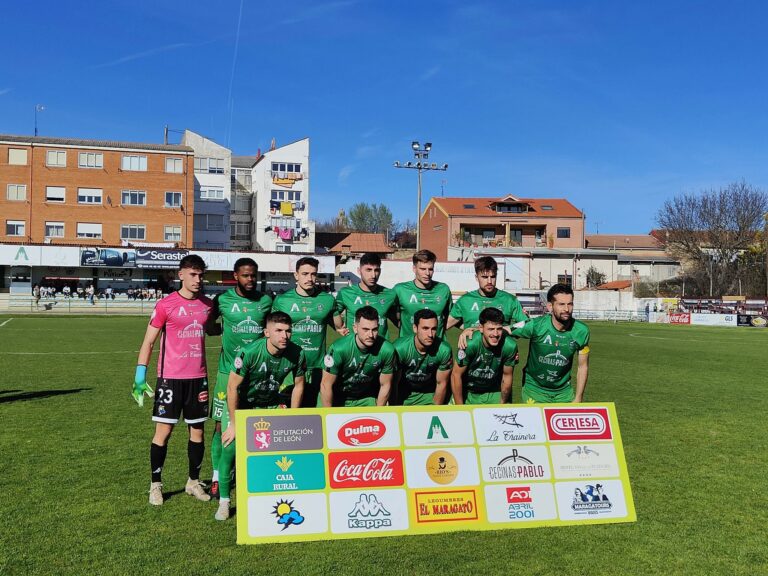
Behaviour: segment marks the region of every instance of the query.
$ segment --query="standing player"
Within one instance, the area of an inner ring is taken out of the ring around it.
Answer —
[[[522,401],[526,403],[582,402],[588,378],[589,360],[589,341],[590,333],[587,325],[573,318],[573,291],[571,287],[563,284],[554,284],[547,293],[547,306],[549,314],[539,317],[512,331],[512,337],[530,339],[530,347],[523,375]],[[573,359],[578,354],[578,369],[575,391],[571,382]]]
[[[478,290],[467,293],[460,297],[451,310],[447,326],[449,329],[455,326],[461,326],[465,329],[478,327],[479,323],[479,315],[482,310],[489,307],[499,308],[504,316],[504,326],[509,326],[522,322],[526,322],[528,318],[516,296],[496,288],[498,265],[494,258],[486,256],[477,259],[474,264],[476,279],[478,283]]]
[[[360,280],[358,285],[345,287],[338,291],[336,298],[334,323],[337,330],[344,326],[351,331],[355,320],[355,314],[358,309],[364,306],[370,306],[376,309],[379,315],[379,334],[386,339],[388,334],[387,318],[397,325],[397,310],[395,304],[396,297],[394,291],[379,285],[378,281],[381,274],[381,259],[376,253],[366,253],[361,257],[358,269]]]
[[[438,319],[434,311],[427,309],[421,309],[414,314],[413,325],[414,336],[405,336],[395,341],[394,346],[397,353],[397,368],[396,385],[398,404],[407,405],[441,405],[445,403],[453,364],[452,351],[449,344],[436,336]]]
[[[333,343],[324,359],[325,369],[323,373],[321,388],[321,403],[322,407],[341,406],[384,406],[388,402],[395,365],[395,353],[393,345],[379,335],[379,316],[375,309],[370,306],[365,306],[357,310],[352,333]]]
[[[292,330],[290,317],[282,312],[272,312],[266,318],[265,337],[244,348],[233,361],[227,387],[227,410],[224,411],[221,424],[224,431],[222,435],[223,452],[220,461],[221,472],[220,483],[220,503],[214,518],[225,521],[230,515],[230,478],[236,455],[235,440],[235,414],[238,409],[277,409],[280,399],[279,388],[289,373],[293,378],[292,394],[290,408],[300,408],[306,369],[304,353],[300,347],[291,341]]]
[[[296,288],[276,297],[274,301],[272,310],[287,313],[293,322],[292,340],[302,348],[305,354],[308,372],[306,379],[303,404],[306,407],[316,407],[322,371],[323,359],[326,348],[326,334],[327,326],[333,326],[334,300],[332,295],[321,290],[316,284],[319,261],[312,257],[302,257],[296,261],[295,272]],[[282,404],[289,404],[291,396],[291,385],[289,384],[282,391]]]
[[[400,330],[399,337],[413,336],[413,318],[416,311],[425,308],[433,310],[438,318],[437,337],[443,338],[446,324],[452,304],[452,297],[450,289],[446,284],[432,280],[437,255],[428,250],[422,250],[414,254],[413,261],[414,280],[400,283],[394,286],[400,318]]]
[[[154,398],[153,418],[155,431],[150,448],[151,478],[149,503],[158,506],[163,504],[161,473],[164,465],[169,437],[182,414],[189,428],[188,454],[189,466],[189,477],[185,487],[185,492],[202,501],[210,500],[198,478],[204,455],[204,424],[208,414],[208,389],[204,331],[213,303],[202,294],[203,277],[206,267],[205,262],[198,255],[187,255],[180,261],[178,275],[182,285],[178,291],[157,302],[139,352],[132,395],[139,405],[143,407],[143,395],[152,392],[146,381],[147,368],[155,341],[162,334],[157,370],[157,387]]]
[[[514,368],[518,360],[517,343],[506,335],[503,326],[504,317],[502,312],[495,308],[486,308],[479,315],[480,329],[470,337],[465,350],[459,350],[457,356],[457,365],[452,372],[452,390],[456,404],[492,404],[507,403],[511,401]]]
[[[216,296],[213,301],[213,307],[206,330],[209,335],[222,334],[222,343],[212,403],[211,417],[215,425],[211,448],[213,474],[210,495],[215,498],[219,492],[219,459],[221,452],[221,418],[226,409],[227,384],[233,360],[243,348],[262,337],[266,318],[271,309],[272,303],[271,297],[256,290],[258,266],[252,258],[240,258],[234,263],[234,276],[236,286]],[[221,316],[221,325],[215,322]]]

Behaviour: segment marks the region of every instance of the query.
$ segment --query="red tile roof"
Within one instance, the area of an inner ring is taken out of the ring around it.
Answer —
[[[617,249],[615,250],[630,249],[663,250],[660,240],[650,234],[644,235],[616,234],[595,234],[595,235],[585,235],[586,245],[587,248],[600,249]]]
[[[596,287],[597,290],[622,290],[630,288],[632,284],[630,280],[620,280],[618,281],[614,281],[603,284]]]
[[[384,234],[376,233],[366,233],[352,232],[329,250],[332,253],[364,253],[368,252],[379,253],[392,253],[395,251],[387,245]]]
[[[509,218],[552,217],[570,217],[581,218],[584,214],[568,201],[564,199],[546,199],[516,198],[509,195],[501,198],[485,197],[434,197],[430,200],[450,216],[500,217]],[[529,204],[529,211],[520,213],[508,212],[498,212],[492,209],[491,205],[501,201],[516,202]],[[544,209],[543,206],[551,206],[551,209]]]

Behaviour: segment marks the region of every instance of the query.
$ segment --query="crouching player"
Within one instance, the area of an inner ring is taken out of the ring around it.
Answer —
[[[230,474],[235,461],[235,414],[238,409],[277,409],[280,402],[279,388],[289,374],[293,376],[294,383],[291,395],[291,408],[300,408],[305,381],[306,363],[303,350],[291,340],[292,325],[290,317],[285,312],[273,312],[266,316],[264,337],[244,348],[234,360],[228,381],[227,392],[227,408],[222,416],[222,452],[219,463],[220,504],[214,518],[225,521],[230,515]]]
[[[457,356],[457,364],[452,373],[452,390],[456,404],[490,404],[507,403],[511,401],[514,368],[518,360],[517,344],[512,338],[507,336],[503,328],[504,316],[500,309],[486,308],[479,315],[480,329],[470,337],[464,350],[459,349]]]

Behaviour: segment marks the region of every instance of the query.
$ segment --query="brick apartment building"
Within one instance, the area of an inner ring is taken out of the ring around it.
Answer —
[[[187,146],[8,135],[0,136],[0,242],[94,245],[120,245],[125,243],[192,246],[194,193],[194,151]]]

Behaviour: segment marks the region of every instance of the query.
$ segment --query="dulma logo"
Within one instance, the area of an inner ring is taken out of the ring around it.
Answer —
[[[340,427],[338,433],[338,439],[343,443],[349,446],[366,446],[374,444],[383,438],[386,432],[386,426],[382,421],[376,418],[367,417],[353,419],[347,422]]]

